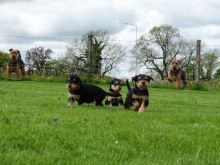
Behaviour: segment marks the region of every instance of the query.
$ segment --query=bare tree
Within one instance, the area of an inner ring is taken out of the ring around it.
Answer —
[[[66,54],[64,58],[66,60],[66,64],[67,64],[72,72],[77,72],[81,73],[84,72],[84,73],[88,71],[88,66],[89,68],[88,61],[88,35],[92,35],[92,69],[94,74],[103,75],[104,75],[115,67],[115,66],[121,59],[120,55],[121,56],[123,56],[123,52],[122,47],[118,44],[111,44],[109,41],[109,36],[107,32],[97,31],[95,32],[91,31],[82,36],[81,40],[76,40],[70,43],[66,46]],[[104,68],[104,71],[100,70]]]
[[[172,58],[176,58],[181,59],[182,63],[181,68],[186,67],[189,63],[194,52],[195,48],[194,44],[191,42],[186,42],[180,35],[178,29],[173,27],[169,25],[162,25],[160,26],[156,26],[151,29],[148,34],[145,34],[140,37],[132,52],[135,54],[141,67],[143,67],[143,66],[156,72],[160,75],[161,79],[163,79],[168,76],[168,72],[170,61]]]
[[[74,40],[66,45],[66,49],[65,58],[64,56],[63,60],[65,63],[66,68],[68,68],[67,71],[68,72],[72,72],[79,73],[86,72],[87,68],[87,48],[86,43],[79,40]]]
[[[121,61],[125,54],[125,51],[121,45],[117,44],[110,44],[103,50],[102,55],[102,75],[105,75],[114,68],[115,68],[117,64]]]

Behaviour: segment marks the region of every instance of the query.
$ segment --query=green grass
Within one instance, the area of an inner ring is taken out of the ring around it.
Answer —
[[[220,90],[199,91],[150,88],[150,104],[147,112],[141,114],[131,111],[124,110],[123,108],[97,107],[92,105],[74,106],[70,108],[66,107],[67,95],[67,91],[65,84],[59,83],[24,81],[0,81],[0,164],[101,164],[130,164],[134,165],[141,164],[182,164],[187,165],[191,164],[206,165],[211,165],[220,164]],[[125,97],[126,87],[123,87],[123,94]],[[102,86],[106,91],[109,86]]]

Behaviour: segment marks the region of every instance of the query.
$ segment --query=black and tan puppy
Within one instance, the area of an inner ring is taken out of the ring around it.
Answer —
[[[123,105],[123,101],[122,96],[120,93],[121,89],[122,86],[121,81],[120,79],[115,78],[111,80],[110,85],[109,92],[105,102],[106,105],[112,106],[116,106]]]
[[[171,64],[171,68],[169,74],[167,78],[168,81],[172,83],[173,82],[175,83],[176,89],[180,89],[178,88],[182,85],[185,87],[186,86],[188,82],[187,81],[187,77],[185,71],[183,71],[180,67],[181,61],[176,59],[172,59]]]
[[[152,81],[153,79],[153,78],[144,74],[140,74],[132,78],[132,82],[133,80],[135,82],[135,86],[132,90],[129,84],[128,79],[126,82],[128,90],[128,91],[124,106],[127,109],[131,108],[135,111],[142,112],[146,111],[146,109],[149,103],[149,98],[148,85],[151,79]]]
[[[68,105],[69,106],[75,101],[79,102],[78,103],[78,105],[80,105],[84,103],[95,103],[96,106],[101,106],[103,105],[102,102],[104,100],[107,93],[104,90],[97,86],[89,84],[83,84],[79,76],[75,74],[70,74],[67,79],[67,86],[69,90]]]

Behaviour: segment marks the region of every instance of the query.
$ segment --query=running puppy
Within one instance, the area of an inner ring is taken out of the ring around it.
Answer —
[[[121,80],[116,78],[115,78],[111,80],[110,85],[109,91],[111,91],[108,94],[107,98],[105,102],[105,105],[114,106],[116,106],[123,105],[123,101],[122,96],[120,93],[122,84],[121,85]]]
[[[149,98],[148,85],[151,79],[152,81],[153,79],[153,78],[144,74],[140,74],[138,75],[133,77],[132,80],[133,81],[135,82],[135,86],[132,90],[127,79],[126,83],[128,90],[128,91],[124,106],[127,109],[131,108],[130,107],[135,111],[142,112],[146,111],[146,109],[149,103]]]
[[[185,71],[183,71],[180,67],[181,62],[180,60],[172,59],[171,64],[171,69],[167,78],[168,81],[172,83],[173,82],[175,82],[176,89],[180,89],[179,88],[182,83],[184,87],[186,86],[188,82],[187,81],[187,77]]]
[[[103,105],[102,102],[104,100],[107,93],[102,89],[99,87],[94,85],[86,84],[82,83],[82,82],[79,76],[75,74],[70,74],[67,79],[67,86],[69,90],[68,105],[69,107],[75,101],[79,102],[78,103],[78,105],[80,105],[84,103],[95,103],[96,106],[101,106]]]

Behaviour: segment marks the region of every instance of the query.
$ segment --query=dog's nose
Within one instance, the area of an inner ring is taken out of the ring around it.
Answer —
[[[142,85],[145,85],[145,82],[143,80]]]
[[[68,88],[72,87],[70,86],[72,85],[68,84]]]

